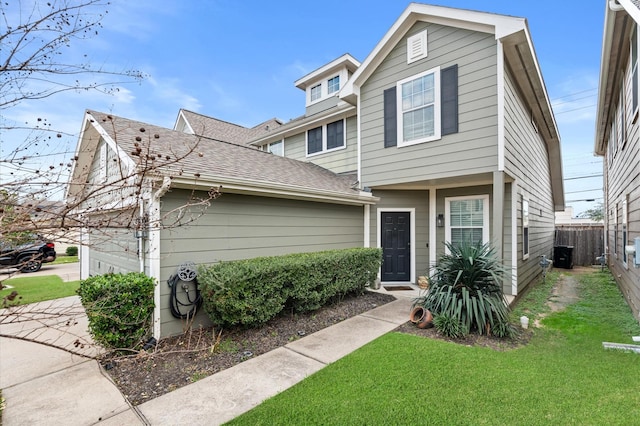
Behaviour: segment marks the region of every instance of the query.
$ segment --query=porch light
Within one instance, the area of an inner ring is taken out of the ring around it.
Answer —
[[[444,227],[444,214],[438,214],[437,217],[436,221],[437,227]]]

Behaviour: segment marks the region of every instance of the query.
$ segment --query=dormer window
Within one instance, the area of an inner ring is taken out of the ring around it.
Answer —
[[[310,88],[310,98],[311,102],[313,102],[321,98],[322,94],[322,86],[323,85],[319,84]]]
[[[334,93],[338,91],[340,87],[340,76],[338,75],[328,80],[327,84],[328,86],[328,94],[330,94]]]

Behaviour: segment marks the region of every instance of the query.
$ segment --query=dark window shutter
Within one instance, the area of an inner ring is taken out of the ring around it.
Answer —
[[[395,86],[384,91],[384,147],[390,147],[397,146],[397,118],[396,95],[396,88]]]
[[[318,127],[313,129],[308,130],[307,135],[307,154],[311,154],[322,151],[322,127]]]
[[[441,70],[441,134],[444,135],[456,133],[458,132],[458,68],[457,64]]]

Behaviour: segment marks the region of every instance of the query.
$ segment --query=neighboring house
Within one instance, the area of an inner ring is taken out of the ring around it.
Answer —
[[[640,235],[640,164],[639,101],[638,50],[639,42],[640,2],[628,0],[605,1],[605,24],[603,40],[599,95],[596,122],[595,153],[604,157],[603,163],[607,260],[610,269],[636,318],[640,320],[640,271],[635,264],[640,256],[626,253],[625,247],[632,244]]]
[[[575,216],[573,207],[566,207],[565,211],[555,213],[555,226],[601,226],[604,222],[601,220],[597,221],[587,217],[583,217]]]
[[[151,172],[145,175],[140,197],[131,197],[113,188],[105,196],[113,206],[97,210],[88,205],[85,215],[113,215],[116,224],[127,224],[119,214],[126,211],[130,226],[143,209],[151,224],[178,211],[193,189],[204,192],[221,184],[223,195],[186,228],[159,230],[150,225],[148,238],[135,239],[130,229],[109,240],[111,251],[91,251],[96,232],[87,233],[82,276],[112,271],[143,270],[159,280],[155,336],[180,332],[181,322],[169,319],[167,280],[181,262],[209,263],[213,261],[340,247],[382,247],[384,259],[379,278],[385,284],[415,284],[419,275],[425,275],[445,249],[445,242],[456,243],[469,238],[493,243],[508,271],[503,291],[512,299],[541,276],[539,257],[553,253],[554,212],[564,209],[559,135],[525,19],[412,3],[362,63],[346,54],[294,82],[305,94],[306,114],[282,125],[274,119],[250,129],[181,110],[174,131],[89,111],[83,125],[69,197],[81,197],[101,182],[119,182],[122,168],[133,170],[142,160],[135,150],[159,152]],[[176,164],[164,159],[167,152],[171,158],[187,157]]]

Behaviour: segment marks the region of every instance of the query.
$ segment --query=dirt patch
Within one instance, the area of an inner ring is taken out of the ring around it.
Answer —
[[[473,333],[458,339],[453,339],[442,335],[434,328],[429,328],[421,329],[412,323],[408,322],[393,330],[395,331],[413,335],[450,342],[467,346],[486,347],[498,351],[505,351],[515,349],[526,345],[529,341],[533,333],[532,329],[518,329],[518,335],[513,338],[500,338],[493,336],[480,335]]]
[[[397,299],[394,296],[367,291],[363,296],[350,297],[312,313],[301,315],[297,314],[280,316],[269,322],[260,328],[219,330],[211,328],[199,329],[183,335],[161,340],[154,352],[143,352],[135,356],[103,359],[102,363],[121,391],[134,406],[172,391],[240,363],[246,360],[285,345],[290,342]]]

